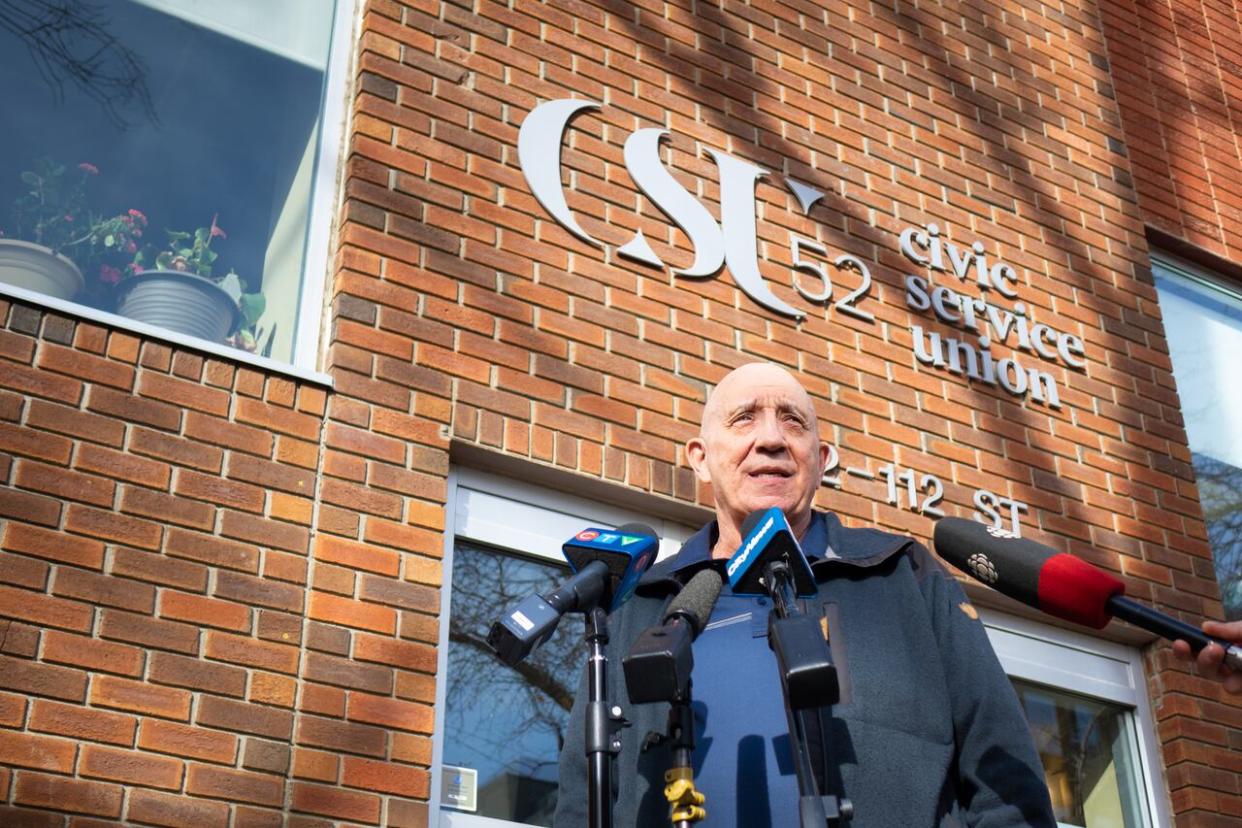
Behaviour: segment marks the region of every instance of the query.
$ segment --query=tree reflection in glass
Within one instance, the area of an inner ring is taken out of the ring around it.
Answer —
[[[545,593],[568,575],[568,568],[548,562],[523,558],[460,542],[454,550],[449,636],[444,754],[444,764],[478,770],[478,814],[540,826],[549,826],[556,802],[558,753],[562,745],[579,676],[586,657],[581,619],[575,616],[564,619],[553,636],[516,667],[508,667],[495,657],[485,642],[488,629],[506,608],[532,593]]]

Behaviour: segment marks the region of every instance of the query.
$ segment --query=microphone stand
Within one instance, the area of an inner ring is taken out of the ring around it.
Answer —
[[[670,819],[674,828],[689,828],[706,817],[705,796],[696,789],[693,777],[692,760],[694,745],[694,715],[691,707],[690,688],[686,687],[686,692],[673,701],[669,712],[668,731],[673,757],[672,765],[666,772],[664,794],[670,805]]]
[[[807,740],[807,716],[816,715],[816,709],[839,702],[839,682],[829,649],[816,620],[801,613],[797,605],[792,575],[786,561],[773,561],[765,567],[762,582],[773,602],[768,624],[768,641],[777,658],[799,791],[799,812],[801,828],[845,828],[852,814],[852,804],[846,799],[819,793]]]
[[[588,675],[589,695],[585,726],[585,749],[588,763],[589,828],[612,828],[612,760],[620,750],[620,742],[617,736],[618,729],[629,724],[622,719],[620,708],[611,708],[607,699],[607,660],[605,649],[609,639],[606,610],[596,606],[586,616],[585,640],[589,648]]]

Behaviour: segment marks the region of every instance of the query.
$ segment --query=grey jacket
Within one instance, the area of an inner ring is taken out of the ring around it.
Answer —
[[[822,792],[850,798],[855,808],[851,828],[921,828],[1036,826],[1054,828],[1055,824],[1041,766],[1014,692],[961,588],[917,541],[873,530],[847,529],[831,513],[816,513],[802,543],[820,587],[816,599],[803,599],[805,612],[828,616],[833,656],[841,677],[842,702],[822,710],[823,750],[820,774]],[[620,828],[670,825],[662,780],[671,758],[666,742],[657,738],[667,727],[668,703],[630,705],[620,663],[640,631],[658,622],[667,603],[693,571],[708,564],[715,531],[714,521],[688,540],[677,555],[649,570],[633,597],[610,618],[609,701],[621,706],[631,726],[621,732],[621,752],[614,762],[614,824]],[[583,731],[586,695],[584,672],[560,760],[560,792],[554,827],[586,828],[588,821]],[[780,698],[755,702],[782,704]],[[709,801],[706,826],[712,826]],[[719,669],[739,670],[732,663]]]

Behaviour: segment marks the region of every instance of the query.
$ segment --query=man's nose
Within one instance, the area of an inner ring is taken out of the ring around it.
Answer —
[[[780,426],[779,418],[771,413],[760,418],[756,435],[756,444],[759,448],[770,451],[783,450],[785,446],[785,435]]]

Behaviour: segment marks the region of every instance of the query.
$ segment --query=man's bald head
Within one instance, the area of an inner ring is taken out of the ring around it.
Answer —
[[[819,439],[816,414],[812,400],[800,383],[785,369],[769,363],[752,363],[740,367],[727,374],[710,394],[704,408],[700,435],[687,443],[687,456],[700,481],[712,484],[720,535],[717,552],[730,555],[740,539],[740,524],[751,511],[779,506],[799,536],[810,523],[811,509],[829,450]]]

